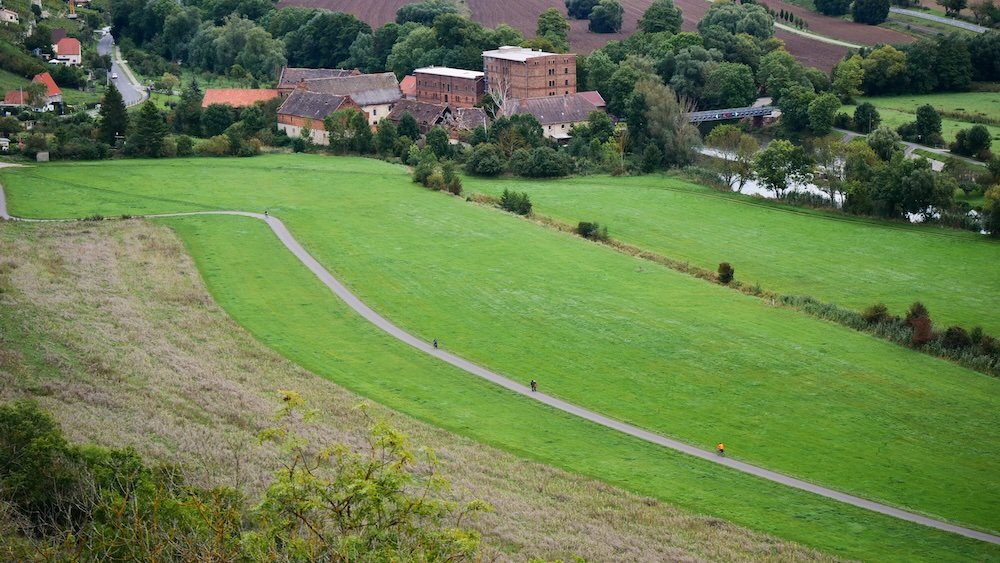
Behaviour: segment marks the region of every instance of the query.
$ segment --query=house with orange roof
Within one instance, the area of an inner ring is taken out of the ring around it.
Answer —
[[[31,82],[45,85],[45,93],[40,107],[35,107],[36,111],[51,111],[55,110],[57,105],[62,103],[61,91],[50,74],[47,72],[36,75]],[[8,107],[31,106],[27,90],[23,88],[21,89],[8,91],[5,93],[3,105]]]
[[[53,46],[54,58],[61,63],[74,66],[80,66],[82,63],[82,46],[78,39],[70,37],[63,37],[56,42]]]
[[[258,102],[265,102],[280,96],[279,89],[205,89],[202,107],[206,108],[211,105],[217,104],[228,105],[235,108],[242,108],[251,106]]]

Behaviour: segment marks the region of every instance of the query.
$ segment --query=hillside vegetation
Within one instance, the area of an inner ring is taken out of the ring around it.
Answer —
[[[237,486],[256,499],[284,456],[275,446],[256,444],[255,433],[273,424],[272,415],[282,403],[277,389],[296,389],[321,416],[301,430],[312,442],[361,444],[370,421],[355,407],[362,399],[303,370],[256,341],[212,302],[195,268],[178,239],[166,229],[139,220],[113,224],[33,225],[2,224],[0,233],[0,402],[31,397],[55,415],[71,441],[115,447],[133,446],[148,460],[180,464],[191,483],[202,487]],[[548,467],[475,443],[376,405],[367,412],[402,428],[416,446],[432,446],[441,458],[443,475],[454,484],[450,496],[458,499],[483,498],[496,508],[475,523],[485,536],[486,552],[505,560],[569,558],[573,554],[600,561],[672,560],[821,560],[827,557],[804,548]],[[385,367],[374,361],[372,374]]]
[[[86,175],[63,176],[59,166],[5,173],[16,212],[42,215],[137,212],[215,208],[272,209],[310,249],[379,310],[427,338],[441,338],[445,346],[515,377],[539,379],[543,390],[706,447],[723,436],[738,456],[883,498],[897,497],[900,504],[956,514],[956,518],[991,524],[989,462],[962,448],[963,436],[990,434],[981,413],[992,413],[995,380],[787,311],[772,309],[754,299],[519,222],[514,218],[414,188],[399,170],[373,161],[296,156],[222,162],[194,185],[173,172],[182,162],[88,166]],[[317,305],[329,294],[288,256],[268,265],[257,262],[282,248],[232,219],[175,219],[221,304],[261,339],[316,372],[325,373],[366,395],[455,430],[658,496],[662,495],[789,534],[803,523],[758,516],[772,500],[756,499],[751,510],[726,505],[747,500],[746,490],[722,503],[677,489],[682,475],[645,474],[635,446],[624,474],[621,460],[600,466],[566,457],[562,449],[579,429],[519,416],[498,391],[462,376],[452,379],[397,365],[373,380],[339,372],[339,366],[370,357],[352,340],[375,329],[341,332],[339,306],[326,313]],[[561,439],[558,449],[530,431],[540,427]],[[976,488],[977,495],[954,494],[959,482]],[[810,534],[811,541],[824,546],[827,539]],[[273,280],[274,271],[297,279]],[[393,229],[385,229],[386,216],[393,216]],[[130,186],[121,191],[96,186]],[[884,550],[887,533],[877,534]],[[495,258],[483,260],[487,248]]]

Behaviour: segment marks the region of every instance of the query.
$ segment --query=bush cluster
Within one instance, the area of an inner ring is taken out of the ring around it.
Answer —
[[[718,272],[718,278],[720,283],[728,285],[734,278],[734,269],[730,263],[726,262],[719,263]]]
[[[252,561],[261,560],[304,561],[479,560],[479,534],[463,528],[462,515],[491,509],[486,503],[476,500],[461,506],[440,497],[448,482],[441,477],[432,454],[419,466],[403,435],[384,422],[375,422],[361,454],[342,443],[313,448],[289,431],[297,408],[282,408],[279,426],[262,431],[262,439],[275,442],[290,456],[255,506],[251,507],[243,490],[223,487],[210,489],[189,485],[178,467],[149,465],[132,449],[115,450],[69,444],[54,419],[32,402],[18,402],[0,406],[0,491],[3,501],[0,517],[0,558],[19,561],[38,560]],[[285,391],[285,401],[298,407],[302,399]]]
[[[456,173],[454,163],[446,162],[441,166],[429,151],[423,155],[420,162],[414,169],[412,176],[413,182],[421,184],[430,189],[438,191],[446,191],[455,195],[461,195],[463,190],[461,179]]]
[[[607,227],[603,226],[596,222],[579,222],[576,231],[582,237],[593,240],[602,241],[607,241],[609,238]]]
[[[532,210],[532,204],[528,195],[526,192],[518,192],[507,189],[505,189],[500,197],[499,206],[506,211],[517,214],[526,216],[530,214]]]

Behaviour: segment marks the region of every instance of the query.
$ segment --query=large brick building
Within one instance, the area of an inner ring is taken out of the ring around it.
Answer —
[[[416,101],[436,104],[448,104],[454,107],[473,107],[485,93],[485,76],[483,72],[445,67],[433,67],[418,68],[413,72],[416,79]]]
[[[484,69],[488,89],[496,88],[510,98],[519,99],[576,94],[576,54],[557,54],[515,46],[503,46],[496,50],[484,51],[483,56]]]

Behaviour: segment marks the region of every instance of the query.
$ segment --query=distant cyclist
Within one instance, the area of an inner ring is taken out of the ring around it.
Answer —
[[[530,387],[532,392],[536,392],[537,390],[537,381],[533,379],[530,382]]]
[[[435,338],[432,343],[434,348],[436,349],[439,347],[438,340]]]
[[[724,444],[720,442],[721,443],[718,443],[716,447],[717,453],[720,456],[725,456],[725,449]]]

